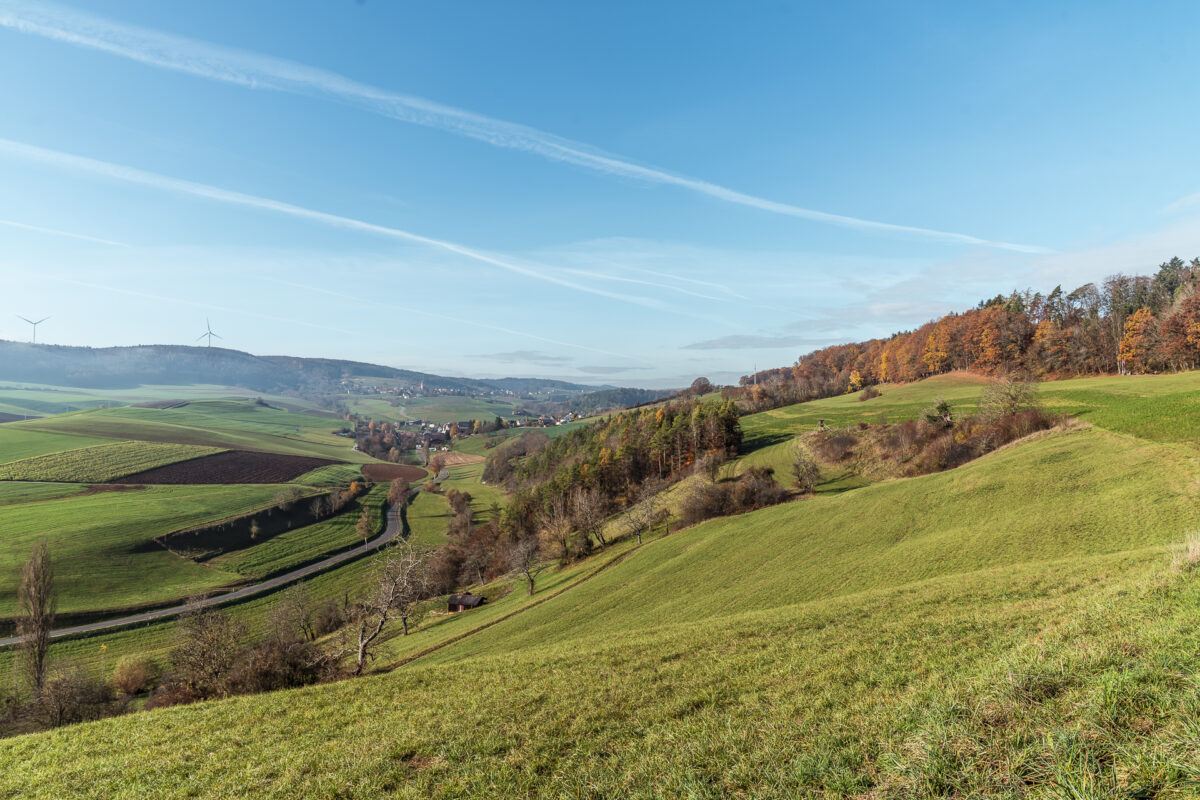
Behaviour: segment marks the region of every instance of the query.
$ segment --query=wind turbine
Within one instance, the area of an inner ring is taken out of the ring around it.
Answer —
[[[25,321],[33,326],[33,334],[32,343],[36,343],[36,330],[38,325],[44,322],[51,317],[47,317],[40,320],[36,321],[31,320],[20,315],[16,315],[21,319]]]
[[[206,319],[206,332],[198,337],[196,341],[198,341],[207,337],[208,341],[207,346],[211,348],[211,342],[214,337],[219,339],[222,338],[211,330],[211,325],[207,317]]]

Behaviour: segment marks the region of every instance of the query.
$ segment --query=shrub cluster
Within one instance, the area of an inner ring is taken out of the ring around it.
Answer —
[[[1061,419],[1038,408],[1026,408],[1012,413],[986,413],[954,420],[948,412],[932,409],[922,419],[893,424],[867,425],[865,429],[828,431],[815,434],[810,442],[823,461],[853,466],[858,472],[884,475],[915,476],[955,468],[1029,434],[1054,427]]]
[[[692,525],[707,519],[738,514],[781,503],[789,497],[789,492],[778,484],[773,477],[773,470],[768,467],[753,467],[745,472],[735,481],[728,481],[700,486],[693,490],[684,501],[681,508],[681,519],[685,525]]]

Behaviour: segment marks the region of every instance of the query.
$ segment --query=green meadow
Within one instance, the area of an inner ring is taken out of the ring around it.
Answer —
[[[281,487],[272,485],[249,486],[152,486],[134,490],[76,494],[42,501],[0,505],[0,593],[0,617],[12,616],[16,602],[17,570],[38,540],[45,539],[52,551],[57,575],[60,612],[122,609],[186,598],[191,594],[239,581],[239,574],[193,563],[154,544],[153,537],[173,530],[247,512],[270,505]]]
[[[389,638],[373,675],[359,680],[131,715],[0,742],[0,794],[40,797],[506,797],[1185,798],[1200,794],[1200,568],[1178,546],[1195,531],[1200,487],[1195,400],[1200,373],[1173,376],[1084,379],[1042,385],[1042,402],[1093,424],[1039,434],[948,472],[860,486],[844,476],[828,476],[838,490],[634,542],[624,538],[582,563],[542,573],[532,599],[521,583],[482,587],[492,602],[473,612],[432,616],[415,634]],[[942,395],[962,414],[974,407],[983,384],[965,376],[883,388],[883,396],[861,404],[853,394],[746,417],[747,461],[784,465],[791,439],[823,419],[832,425],[910,418]],[[422,492],[409,511],[415,537],[432,541],[445,500]],[[116,651],[165,648],[170,625],[106,634]],[[480,512],[494,499],[471,466],[454,468],[444,486],[470,491]],[[362,581],[362,563],[313,579],[318,592]],[[55,644],[102,670],[96,638]],[[42,502],[31,498],[0,506],[0,531],[5,511],[91,499],[87,496]],[[267,608],[264,598],[234,608],[239,615]]]
[[[0,412],[37,417],[54,415],[78,411],[156,401],[178,401],[224,399],[246,399],[261,398],[272,403],[282,403],[296,407],[317,409],[316,405],[303,399],[265,394],[238,387],[199,384],[187,385],[145,385],[116,389],[81,388],[5,381],[0,387]]]
[[[350,440],[332,434],[341,424],[338,420],[260,405],[248,400],[201,400],[166,409],[134,407],[110,408],[72,413],[48,418],[6,424],[5,429],[86,435],[96,437],[202,445],[221,448],[254,450],[312,456],[360,462],[369,461],[368,456],[350,450]]]
[[[422,396],[409,398],[374,396],[351,396],[346,399],[352,411],[377,420],[400,422],[417,419],[438,424],[481,419],[489,422],[496,417],[511,418],[516,407],[513,401],[498,399],[451,395]]]
[[[0,426],[0,464],[5,464],[15,461],[92,446],[112,443],[112,439],[71,434],[51,433],[19,428],[10,423]]]

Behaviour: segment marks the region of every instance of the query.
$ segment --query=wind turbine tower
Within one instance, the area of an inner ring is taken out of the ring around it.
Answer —
[[[36,344],[36,334],[37,326],[50,318],[48,317],[35,321],[31,320],[20,315],[16,315],[21,319],[32,325],[33,329],[32,343]]]
[[[221,337],[213,332],[208,318],[206,318],[206,332],[197,337],[196,342],[206,338],[208,339],[207,346],[211,347],[212,338],[216,338],[220,339]]]

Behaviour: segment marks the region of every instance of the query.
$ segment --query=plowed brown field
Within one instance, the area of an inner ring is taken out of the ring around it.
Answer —
[[[124,484],[250,484],[285,483],[316,468],[338,463],[331,460],[312,457],[247,451],[229,451],[177,463],[129,475],[114,482]]]

